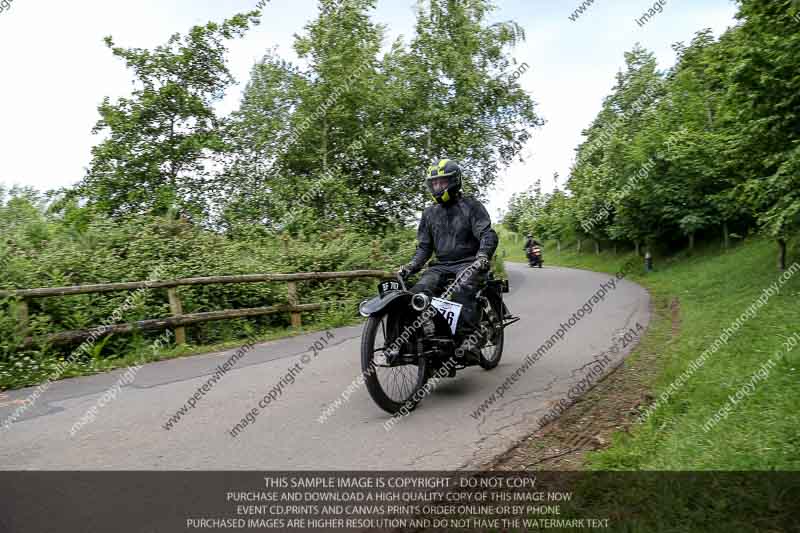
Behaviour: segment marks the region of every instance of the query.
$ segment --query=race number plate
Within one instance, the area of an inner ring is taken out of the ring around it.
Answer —
[[[378,291],[380,296],[382,297],[388,292],[401,290],[400,282],[396,281],[383,281],[378,286]]]
[[[462,308],[462,304],[439,298],[433,297],[430,304],[438,311],[449,324],[452,334],[455,335],[457,325],[460,314]]]

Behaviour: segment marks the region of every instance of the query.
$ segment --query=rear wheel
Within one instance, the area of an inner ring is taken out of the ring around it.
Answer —
[[[400,357],[394,357],[388,352],[393,342],[402,332],[402,328],[391,320],[391,315],[385,313],[368,318],[362,334],[361,354],[362,358],[362,370],[368,392],[378,406],[391,414],[396,414],[405,406],[408,411],[413,410],[421,398],[416,398],[414,394],[425,385],[428,373],[428,361],[423,357],[410,358],[409,347],[416,343],[416,332],[410,337],[409,341],[399,347]]]
[[[484,345],[481,350],[479,365],[486,370],[491,370],[498,366],[502,356],[504,341],[504,329],[501,323],[495,323],[489,320],[487,310],[484,310],[484,319],[481,324],[489,329],[489,335]],[[503,314],[498,314],[498,310],[494,310],[494,314],[497,318]]]
[[[502,355],[504,340],[504,331],[502,327],[496,329],[494,337],[481,349],[480,364],[481,367],[486,370],[491,370],[498,366]]]

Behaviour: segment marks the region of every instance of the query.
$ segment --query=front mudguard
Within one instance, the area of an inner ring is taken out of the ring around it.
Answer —
[[[365,317],[369,317],[379,313],[390,307],[401,305],[409,307],[413,293],[406,291],[393,291],[386,294],[382,297],[378,296],[372,298],[364,301],[359,305],[359,313]]]
[[[402,318],[402,322],[408,324],[414,322],[422,313],[415,311],[411,308],[411,298],[415,294],[407,291],[394,291],[381,297],[377,296],[362,302],[359,306],[359,312],[362,316],[367,317],[378,315],[390,309],[402,309],[401,313],[397,316]],[[432,320],[435,327],[435,334],[439,336],[452,337],[449,325],[442,315],[434,309],[431,309],[430,314]]]

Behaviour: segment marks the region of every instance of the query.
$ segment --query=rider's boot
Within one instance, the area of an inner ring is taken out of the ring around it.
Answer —
[[[481,348],[488,332],[484,324],[482,324],[480,329],[469,332],[464,332],[462,342],[456,350],[456,357],[461,358],[471,363],[478,363],[480,360],[481,352]]]

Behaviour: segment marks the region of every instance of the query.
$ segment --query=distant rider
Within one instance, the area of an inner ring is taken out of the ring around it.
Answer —
[[[524,250],[528,251],[531,247],[536,246],[541,246],[541,244],[533,238],[531,234],[527,234],[526,236],[526,240],[524,246]]]

